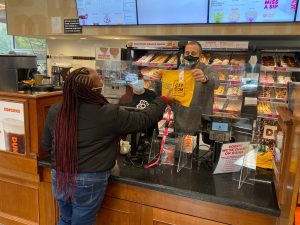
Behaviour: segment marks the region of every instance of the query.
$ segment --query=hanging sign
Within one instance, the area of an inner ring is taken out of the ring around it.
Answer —
[[[80,26],[79,21],[78,19],[65,19],[64,22],[64,33],[82,33],[82,26]]]
[[[127,42],[127,47],[142,48],[176,48],[174,49],[178,48],[178,41],[131,41]]]

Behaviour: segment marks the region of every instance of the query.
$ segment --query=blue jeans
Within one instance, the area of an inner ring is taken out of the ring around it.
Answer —
[[[54,196],[57,201],[60,211],[60,217],[58,225],[94,225],[96,221],[97,215],[105,193],[108,183],[108,179],[110,175],[110,171],[99,172],[93,173],[77,173],[77,182],[74,194],[74,198],[68,201],[64,201],[64,192],[58,195],[56,191],[56,172],[53,168],[51,171],[52,177],[52,191]]]

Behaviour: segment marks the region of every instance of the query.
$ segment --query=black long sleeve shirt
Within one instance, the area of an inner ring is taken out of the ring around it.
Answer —
[[[117,154],[117,138],[118,136],[134,132],[138,132],[150,127],[159,120],[160,120],[166,107],[165,101],[161,98],[157,98],[144,110],[136,112],[131,112],[121,108],[117,105],[109,104],[103,106],[83,103],[81,103],[79,107],[77,146],[79,167],[78,172],[96,172],[110,169],[114,166]],[[45,126],[42,146],[45,151],[51,152],[52,164],[55,168],[54,155],[54,131],[55,121],[60,108],[62,104],[56,104],[51,107],[48,113]]]

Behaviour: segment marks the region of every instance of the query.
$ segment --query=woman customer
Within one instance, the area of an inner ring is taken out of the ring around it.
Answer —
[[[95,70],[88,68],[80,68],[72,72],[65,81],[63,89],[63,100],[61,104],[53,105],[50,109],[47,116],[42,145],[44,150],[51,152],[52,164],[52,188],[53,194],[57,201],[60,211],[59,225],[71,224],[74,225],[93,225],[96,221],[96,217],[105,193],[110,169],[114,167],[115,162],[119,145],[119,136],[129,133],[140,131],[150,127],[161,118],[168,101],[167,97],[156,98],[145,110],[137,112],[130,112],[123,109],[116,105],[109,104],[105,97],[101,93],[103,84]]]

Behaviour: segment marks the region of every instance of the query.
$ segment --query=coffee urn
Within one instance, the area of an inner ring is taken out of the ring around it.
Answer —
[[[17,92],[18,90],[18,83],[24,80],[32,79],[32,71],[36,70],[37,66],[37,61],[36,56],[22,55],[0,55],[0,91],[5,92]]]
[[[51,73],[52,85],[57,86],[62,86],[63,82],[65,79],[69,71],[72,67],[53,66],[51,68]]]

